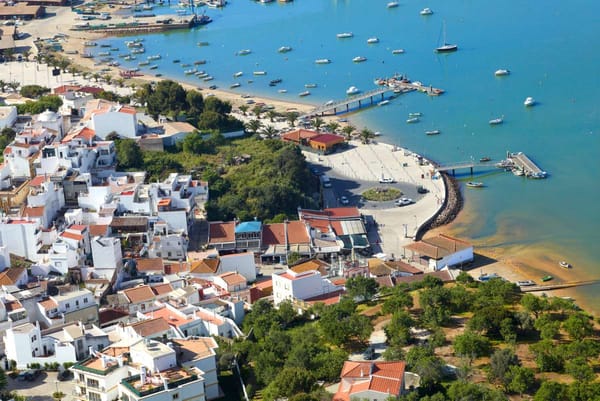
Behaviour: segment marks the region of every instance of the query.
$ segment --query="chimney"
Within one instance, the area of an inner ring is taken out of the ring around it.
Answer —
[[[143,386],[146,382],[147,376],[146,367],[144,366],[141,367],[140,376],[140,381]]]

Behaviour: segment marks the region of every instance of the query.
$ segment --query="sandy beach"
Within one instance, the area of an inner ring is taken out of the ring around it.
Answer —
[[[410,185],[422,185],[430,191],[415,204],[405,207],[378,208],[374,207],[361,209],[362,213],[372,216],[379,224],[380,245],[383,252],[396,255],[403,255],[403,246],[412,241],[416,230],[438,212],[444,202],[446,190],[442,179],[433,179],[432,166],[417,164],[413,153],[397,145],[374,142],[367,145],[352,141],[348,150],[321,157],[310,153],[306,154],[308,161],[326,167],[335,177],[371,182],[376,185],[382,175]],[[539,283],[542,276],[552,274],[558,281],[565,282],[586,279],[571,270],[559,269],[555,261],[560,257],[547,250],[537,250],[537,257],[531,257],[532,253],[525,245],[507,248],[491,246],[474,241],[476,252],[485,263],[476,263],[477,267],[469,272],[476,278],[483,273],[496,273],[511,281],[530,279]],[[101,39],[102,35],[85,32],[74,32],[69,30],[76,22],[76,15],[68,7],[62,8],[48,7],[48,13],[53,16],[44,19],[28,21],[21,29],[31,35],[25,39],[16,42],[19,47],[31,46],[31,61],[35,54],[34,39],[52,37],[57,34],[66,34],[61,55],[67,58],[82,70],[97,71],[93,59],[82,58],[85,41]],[[109,85],[103,79],[85,78],[80,74],[66,73],[53,77],[49,66],[29,61],[25,62],[11,62],[0,64],[0,79],[8,82],[17,81],[24,85],[36,83],[44,86],[55,87],[64,84],[74,84],[100,86],[123,95],[129,95],[142,83],[164,79],[149,75],[145,75],[125,80],[122,86],[114,82]],[[273,105],[276,111],[282,112],[293,110],[304,112],[312,109],[314,105],[298,102],[291,102],[252,96],[253,102]],[[461,237],[469,237],[468,227],[472,217],[462,213],[456,223],[430,231],[427,236],[442,232]],[[209,90],[204,82],[201,89],[205,96],[212,94],[231,103],[236,109],[247,101],[238,93],[221,89]],[[263,124],[285,130],[287,123],[272,123],[266,118],[262,118]],[[112,66],[110,72],[101,73],[102,77],[107,74],[114,79],[120,77],[120,69]],[[573,290],[559,290],[548,294],[572,295]],[[235,109],[235,116],[243,120],[251,119]],[[198,89],[200,87],[182,83],[186,89]]]

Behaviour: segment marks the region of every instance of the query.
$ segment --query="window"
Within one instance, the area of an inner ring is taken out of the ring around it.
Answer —
[[[99,381],[97,380],[88,378],[86,382],[87,386],[90,387],[95,388],[99,388]],[[94,393],[90,393],[90,395],[92,394]]]
[[[70,308],[70,304],[68,303],[66,303],[65,306],[67,309]]]
[[[146,309],[146,305],[145,304],[141,304],[140,309],[141,307],[142,312],[143,311]]]
[[[83,299],[84,304],[85,303],[88,303],[88,298],[87,297]]]
[[[91,401],[101,401],[101,397],[100,394],[88,391],[88,400]]]
[[[79,306],[79,300],[76,300],[75,302],[75,306]]]
[[[179,398],[179,394],[178,393],[174,393],[172,396],[173,401],[174,400],[177,400]]]

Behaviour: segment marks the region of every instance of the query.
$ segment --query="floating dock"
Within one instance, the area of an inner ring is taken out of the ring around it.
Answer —
[[[515,153],[507,152],[507,160],[511,161],[513,165],[513,170],[517,169],[518,170],[522,171],[525,176],[529,178],[542,179],[547,177],[547,173],[534,163],[528,156],[521,152]]]
[[[181,29],[188,29],[202,23],[196,15],[193,15],[190,19],[176,20],[172,18],[168,18],[163,20],[158,20],[154,22],[134,22],[107,24],[76,26],[70,29],[76,31],[83,31],[103,33],[107,33],[115,35],[126,35],[158,32]]]

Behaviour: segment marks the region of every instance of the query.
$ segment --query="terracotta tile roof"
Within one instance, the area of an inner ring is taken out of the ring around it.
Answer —
[[[323,143],[321,144],[329,145],[333,145],[335,144],[344,142],[345,138],[342,136],[329,133],[324,133],[310,139],[310,142]]]
[[[282,139],[287,141],[300,142],[304,139],[310,139],[320,135],[318,132],[310,130],[301,129],[286,133],[281,136]]]
[[[17,300],[13,300],[9,301],[6,301],[4,304],[7,312],[11,312],[23,308],[22,304]]]
[[[29,186],[32,187],[41,186],[47,179],[47,177],[43,175],[39,175],[35,177],[29,182]]]
[[[158,318],[150,319],[138,322],[130,325],[130,326],[137,334],[141,336],[146,337],[157,335],[170,330],[170,326],[164,318],[160,317]]]
[[[87,226],[83,225],[78,225],[74,224],[69,227],[68,228],[69,231],[79,232],[80,233],[84,232],[87,228]]]
[[[220,325],[224,324],[224,320],[221,316],[216,314],[212,314],[202,311],[199,310],[195,312],[197,317],[206,322],[211,323],[216,325]]]
[[[95,130],[94,130],[90,128],[86,127],[80,131],[78,132],[75,137],[80,137],[87,140],[88,141],[92,140],[95,136]]]
[[[438,236],[421,240],[410,244],[404,247],[422,255],[434,259],[439,259],[456,252],[472,247],[472,244],[440,233]]]
[[[36,217],[40,217],[44,216],[45,206],[39,206],[37,207],[28,207],[24,208],[23,212],[23,216],[26,216],[34,218]]]
[[[128,114],[135,115],[136,113],[136,109],[132,107],[128,106],[122,106],[119,110],[119,112]]]
[[[235,222],[209,222],[209,244],[228,242],[235,242]]]
[[[12,267],[5,270],[0,274],[0,285],[14,285],[22,274],[26,271],[25,268],[16,267]]]
[[[38,303],[43,309],[47,311],[50,310],[58,308],[58,304],[52,299],[47,299]]]
[[[262,236],[262,242],[264,246],[275,245],[286,245],[285,232],[285,225],[287,224],[287,244],[310,244],[310,239],[305,224],[301,221],[289,221],[288,223],[276,223],[263,225]]]
[[[175,312],[171,310],[166,307],[161,308],[145,314],[145,316],[152,318],[161,318],[165,321],[171,326],[179,327],[184,324],[189,322],[187,318],[183,315],[181,313]]]
[[[392,280],[391,276],[384,276],[382,277],[376,277],[375,280],[381,288],[382,287],[390,288],[394,286],[394,282]]]
[[[108,225],[100,225],[90,224],[89,227],[90,234],[92,237],[99,236],[103,236],[107,235],[108,231]]]
[[[166,294],[174,290],[170,283],[164,283],[163,284],[155,285],[151,287],[152,291],[157,295],[161,295]]]
[[[379,377],[395,379],[402,379],[404,374],[405,366],[405,361],[390,361],[386,362],[380,361],[367,361],[363,362],[357,361],[345,361],[340,376],[342,379],[349,378],[359,378],[371,375]]]
[[[332,292],[305,299],[304,301],[312,305],[320,303],[327,305],[331,305],[339,303],[341,296],[346,292],[343,290],[337,290]]]
[[[74,233],[67,231],[64,232],[59,235],[64,238],[80,241],[84,238],[83,235]]]
[[[272,289],[273,285],[272,279],[270,278],[268,278],[268,279],[260,281],[255,282],[253,287],[263,290],[268,289]]]
[[[410,283],[423,281],[425,277],[430,276],[437,277],[441,279],[442,281],[447,282],[454,280],[451,274],[446,270],[442,270],[434,272],[428,273],[409,276],[400,277],[396,277],[394,280],[397,285],[401,283]]]
[[[125,318],[129,316],[129,312],[114,309],[110,309],[106,308],[108,309],[103,309],[99,311],[99,321],[101,325],[115,321]]]
[[[145,285],[121,291],[127,298],[131,303],[137,303],[149,301],[156,299],[154,293],[149,286]]]
[[[179,358],[182,362],[186,362],[214,356],[214,349],[218,348],[216,341],[210,337],[201,337],[196,339],[173,339],[172,341],[175,347],[180,351]]]
[[[179,273],[188,272],[190,271],[190,264],[187,262],[180,262],[182,263],[177,263],[165,264],[164,267],[164,273],[167,274],[175,274]]]
[[[242,284],[246,284],[246,278],[240,274],[238,273],[233,272],[229,272],[227,273],[221,274],[219,277],[224,281],[226,282],[228,286],[232,286]]]
[[[136,259],[136,267],[139,272],[144,272],[157,271],[162,273],[164,270],[164,266],[162,258],[142,258],[140,259]]]
[[[327,263],[317,259],[313,259],[291,266],[289,269],[297,273],[300,273],[308,271],[318,271],[323,276],[327,274],[326,268],[330,266]]]
[[[220,259],[210,258],[208,259],[204,259],[200,261],[196,261],[191,263],[190,269],[190,273],[205,274],[212,274],[216,273],[220,264]]]

